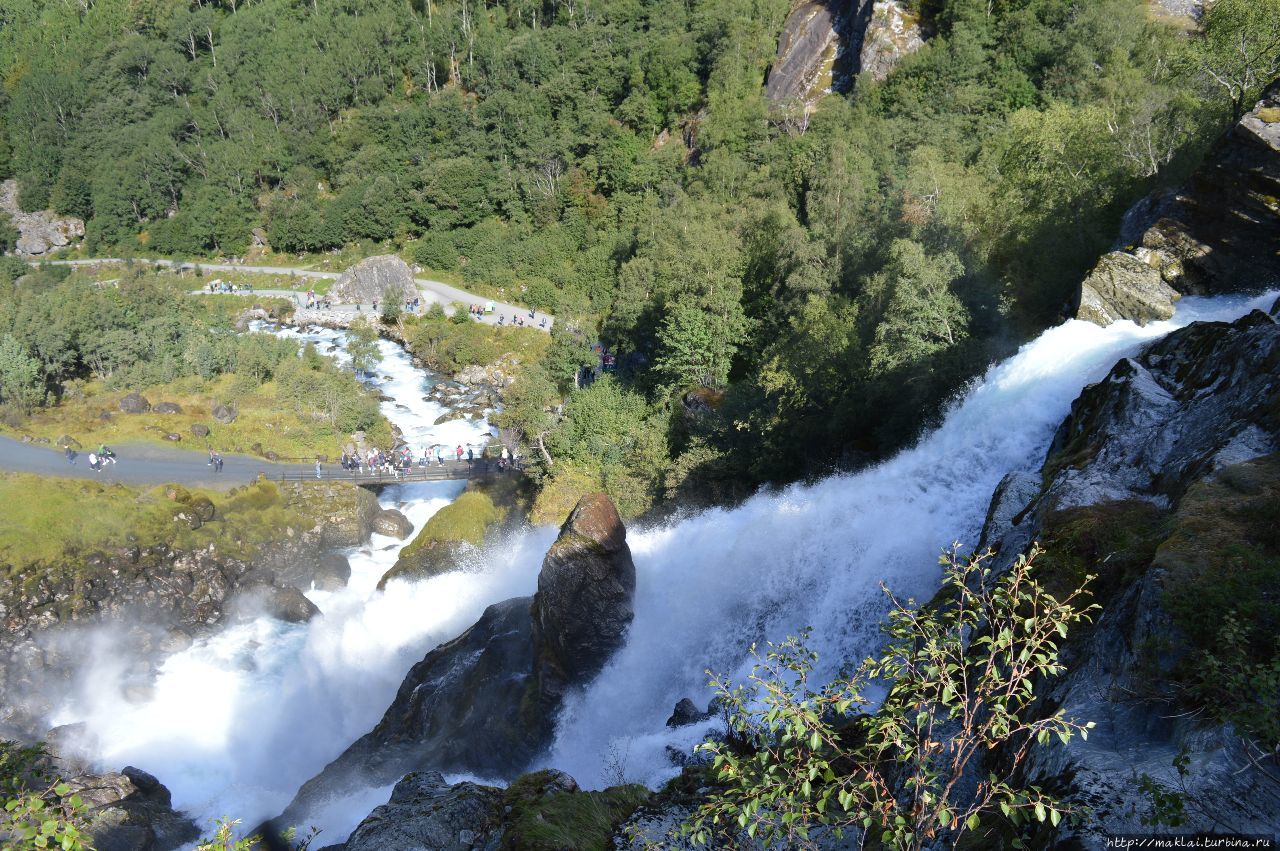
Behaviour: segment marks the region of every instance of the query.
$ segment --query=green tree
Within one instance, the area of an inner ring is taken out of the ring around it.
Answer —
[[[1280,0],[1218,0],[1206,10],[1203,23],[1200,66],[1210,80],[1225,91],[1230,99],[1233,119],[1237,119],[1249,109],[1267,85],[1280,76]]]
[[[25,413],[29,412],[44,401],[45,393],[40,364],[19,341],[10,334],[0,340],[0,401],[13,406]]]
[[[944,600],[922,608],[889,595],[888,646],[851,673],[824,684],[810,684],[818,656],[806,646],[807,633],[768,648],[744,687],[719,677],[713,679],[730,724],[730,739],[698,746],[711,755],[718,785],[685,826],[699,844],[739,829],[772,845],[809,846],[813,827],[865,830],[891,848],[913,851],[938,842],[952,848],[987,819],[1003,817],[1013,826],[1049,821],[1055,826],[1074,809],[1037,787],[1018,784],[1018,773],[1032,748],[1086,735],[1093,724],[1066,719],[1061,709],[1036,718],[1036,684],[1063,674],[1058,643],[1097,606],[1082,606],[1083,586],[1059,601],[1032,577],[1036,548],[1001,575],[991,567],[992,553],[964,559],[955,548],[944,554]],[[873,714],[855,714],[871,702],[867,691],[878,683],[888,687],[888,694]]]
[[[353,324],[350,329],[347,347],[347,352],[351,359],[352,368],[358,376],[369,374],[376,365],[382,361],[382,355],[378,345],[378,334],[371,324],[365,322]]]
[[[676,387],[706,386],[711,387],[722,386],[727,379],[733,355],[742,336],[743,320],[738,316],[729,322],[705,309],[692,296],[683,296],[667,306],[667,314],[658,333],[659,351],[655,364],[659,374]]]
[[[921,244],[910,240],[896,240],[890,248],[890,262],[868,285],[868,292],[888,300],[875,331],[875,342],[869,354],[873,368],[882,371],[919,360],[938,350],[951,346],[967,335],[968,312],[950,287],[964,272],[962,263],[952,251],[930,256]]]
[[[92,851],[91,839],[86,831],[89,821],[87,804],[64,782],[58,778],[50,768],[51,761],[43,746],[23,746],[11,741],[0,741],[0,800],[4,801],[0,814],[0,851],[27,851],[31,849],[60,849],[64,851]]]

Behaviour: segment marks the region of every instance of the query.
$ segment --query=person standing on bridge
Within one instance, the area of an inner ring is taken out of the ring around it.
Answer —
[[[456,461],[461,462],[463,455],[464,451],[462,445],[457,445],[456,450]]]
[[[466,454],[467,458],[467,462],[469,467],[473,466],[474,458],[474,448],[468,445]]]

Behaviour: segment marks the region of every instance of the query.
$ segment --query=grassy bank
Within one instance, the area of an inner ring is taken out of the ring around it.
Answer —
[[[93,381],[75,385],[57,404],[36,410],[29,416],[0,424],[0,432],[15,437],[27,435],[56,442],[63,434],[73,437],[86,449],[102,443],[146,442],[173,447],[166,434],[181,435],[177,446],[257,455],[271,450],[283,458],[308,458],[318,454],[336,457],[348,435],[327,417],[318,414],[306,400],[298,398],[290,384],[275,380],[257,386],[239,376],[223,375],[211,380],[191,377],[142,389],[141,395],[154,406],[167,401],[179,405],[180,413],[162,414],[158,413],[126,414],[119,409],[126,390],[110,388],[105,382]],[[391,445],[390,423],[379,414],[367,434],[376,445]],[[233,423],[223,424],[212,418],[212,408],[223,403],[233,404],[240,413]],[[201,424],[211,429],[208,437],[196,437],[191,428]],[[363,395],[359,401],[376,408],[376,402]],[[353,385],[347,392],[360,393]]]
[[[73,479],[58,479],[25,474],[0,474],[0,503],[7,507],[0,514],[0,561],[13,576],[35,564],[66,560],[67,555],[132,546],[146,547],[163,544],[186,550],[213,544],[230,553],[249,557],[260,544],[288,535],[288,528],[304,529],[308,520],[286,507],[285,499],[274,483],[261,482],[225,493],[168,485],[141,489],[123,485]],[[184,518],[193,513],[209,518],[195,529]]]

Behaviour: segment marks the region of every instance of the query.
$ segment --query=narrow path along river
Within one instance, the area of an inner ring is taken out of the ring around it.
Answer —
[[[100,634],[87,673],[50,724],[85,721],[98,743],[94,755],[109,769],[132,763],[155,774],[172,789],[175,806],[192,814],[203,828],[222,815],[252,824],[283,809],[299,786],[379,719],[409,667],[431,648],[463,631],[493,601],[533,592],[540,557],[555,534],[550,530],[517,539],[482,572],[457,572],[414,584],[393,582],[385,593],[376,591],[376,583],[393,564],[404,542],[375,534],[367,546],[345,551],[353,569],[350,583],[341,591],[307,593],[324,614],[303,625],[286,624],[266,617],[237,622],[169,657],[135,703],[139,690],[124,688],[140,676],[130,661],[113,652],[110,632]],[[414,367],[400,346],[381,340],[382,359],[375,384],[389,398],[382,409],[418,454],[424,446],[478,443],[487,438],[488,422],[464,419],[433,425],[446,409],[424,398],[437,378]],[[466,486],[463,481],[390,485],[378,495],[382,506],[402,509],[417,530]],[[375,791],[330,817],[319,814],[316,823],[326,830],[320,845],[341,841],[362,815],[386,798],[385,791]],[[344,341],[344,332],[314,328],[278,332],[316,345],[322,353]]]

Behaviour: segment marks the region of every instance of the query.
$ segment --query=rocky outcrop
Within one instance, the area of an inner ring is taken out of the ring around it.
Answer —
[[[551,740],[555,716],[566,690],[587,684],[621,643],[631,619],[634,570],[623,527],[609,498],[597,494],[583,498],[545,559],[535,598],[516,598],[488,607],[476,624],[455,639],[432,650],[409,671],[390,707],[376,726],[302,788],[279,821],[283,825],[302,824],[311,808],[356,786],[382,786],[411,771],[436,770],[474,773],[484,776],[510,776],[528,763]]]
[[[419,296],[411,269],[405,261],[396,255],[381,255],[361,260],[342,274],[334,285],[330,294],[338,303],[371,305],[375,300],[380,302],[391,300],[402,302]]]
[[[1234,727],[1186,701],[1185,671],[1198,650],[1172,607],[1180,597],[1189,611],[1216,604],[1196,588],[1225,588],[1249,547],[1275,547],[1274,506],[1280,503],[1280,435],[1280,323],[1258,310],[1232,323],[1197,323],[1174,333],[1114,367],[1107,379],[1084,390],[1057,434],[1035,487],[1024,473],[1007,476],[993,498],[983,538],[998,547],[1004,563],[1037,539],[1046,544],[1041,580],[1071,588],[1086,572],[1098,575],[1091,588],[1102,609],[1093,624],[1073,628],[1062,656],[1068,675],[1038,688],[1044,706],[1097,724],[1087,739],[1033,750],[1026,780],[1060,789],[1090,809],[1081,824],[1063,827],[1056,842],[1099,849],[1116,833],[1151,833],[1152,799],[1137,783],[1142,775],[1187,805],[1178,832],[1214,830],[1272,835],[1280,831],[1280,788]],[[1239,595],[1269,599],[1277,589],[1254,586]]]
[[[60,217],[50,211],[25,212],[18,206],[18,184],[16,180],[10,179],[0,183],[0,214],[8,217],[20,234],[14,253],[21,257],[38,257],[46,255],[59,248],[78,243],[84,237],[85,227],[83,220],[72,217]]]
[[[900,0],[876,0],[862,38],[857,70],[859,74],[866,74],[876,80],[884,80],[902,58],[918,50],[924,44],[927,34],[919,17],[908,10]]]
[[[1141,323],[1172,314],[1173,294],[1211,294],[1262,289],[1280,282],[1280,254],[1274,248],[1280,241],[1280,107],[1280,86],[1277,82],[1251,111],[1210,151],[1205,163],[1188,184],[1170,196],[1143,200],[1126,221],[1126,229],[1142,233],[1125,251],[1107,254],[1082,286],[1077,317],[1103,325],[1123,318]]]
[[[781,104],[798,100],[808,102],[818,99],[830,85],[834,65],[843,42],[854,28],[854,21],[870,11],[871,0],[853,0],[852,4],[831,0],[808,0],[797,5],[785,22],[780,38],[777,56],[769,72],[765,88],[766,97],[773,103]]]
[[[84,775],[66,781],[73,794],[78,794],[90,809],[88,831],[93,838],[93,847],[99,851],[171,851],[199,838],[199,829],[189,817],[173,810],[170,791],[149,773],[133,767],[126,767],[119,772]]]

